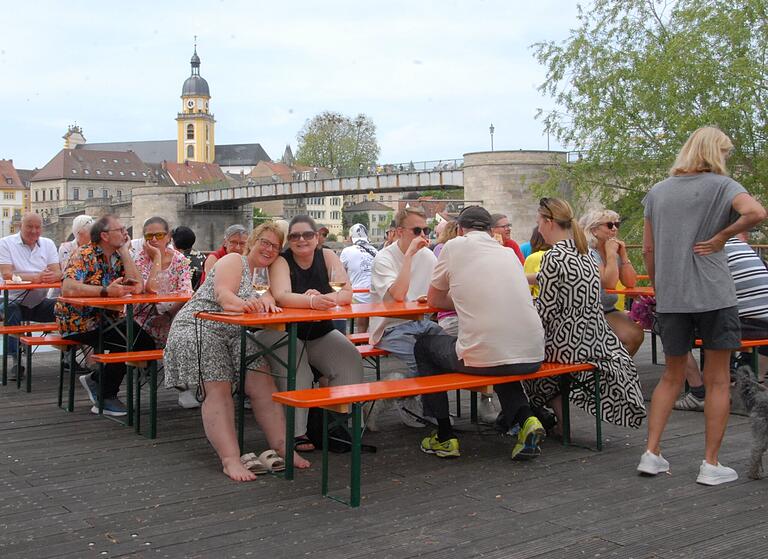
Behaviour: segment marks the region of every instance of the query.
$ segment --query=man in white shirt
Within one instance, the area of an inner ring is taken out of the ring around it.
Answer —
[[[352,245],[344,248],[340,255],[340,259],[349,276],[353,289],[363,289],[370,290],[373,261],[378,251],[369,241],[366,228],[363,224],[357,223],[350,227],[349,234]],[[353,302],[358,303],[370,303],[370,292],[364,293],[354,293]],[[366,332],[368,328],[368,318],[358,318],[357,323],[359,332]]]
[[[396,241],[379,251],[374,261],[371,283],[371,302],[414,301],[427,294],[436,258],[428,246],[428,237],[430,230],[427,226],[425,214],[421,208],[407,207],[395,215]],[[405,362],[410,376],[416,375],[416,361],[413,354],[413,349],[417,336],[425,334],[439,335],[444,332],[437,324],[428,319],[414,320],[375,317],[370,320],[370,344],[385,350]],[[397,402],[403,422],[411,427],[423,427],[423,422],[419,420],[422,413],[419,399],[409,398]]]
[[[61,280],[58,252],[54,243],[50,239],[41,237],[42,221],[38,215],[32,212],[23,215],[20,232],[0,239],[0,273],[5,281],[19,280],[36,283],[52,283]],[[23,321],[46,322],[54,322],[54,307],[56,300],[47,298],[47,289],[37,289],[25,291],[11,291],[11,300],[4,321],[4,325],[18,325]],[[15,361],[18,344],[16,337],[10,337],[8,341],[8,351]],[[17,374],[23,373],[23,368],[16,362],[10,372],[10,378],[15,379]]]
[[[532,300],[523,268],[514,252],[499,244],[491,235],[492,217],[486,210],[478,206],[468,206],[458,217],[459,235],[444,246],[434,271],[428,293],[428,304],[433,307],[456,311],[459,323],[458,336],[421,334],[414,348],[418,372],[423,376],[454,372],[485,375],[520,375],[535,372],[544,360],[544,330]],[[511,457],[516,460],[531,459],[541,454],[539,444],[545,433],[543,426],[533,414],[522,386],[518,381],[494,386],[508,424],[518,423],[522,426]],[[458,441],[450,424],[447,393],[423,395],[424,405],[432,411],[438,423],[438,431],[422,441],[420,450],[442,457],[456,457],[460,455]]]

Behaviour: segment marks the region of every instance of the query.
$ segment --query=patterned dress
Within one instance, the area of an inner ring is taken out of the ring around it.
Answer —
[[[240,326],[195,319],[195,314],[202,311],[222,311],[221,305],[217,302],[214,291],[215,267],[207,276],[205,281],[195,294],[177,314],[171,326],[165,350],[165,386],[170,388],[187,384],[197,384],[201,381],[225,381],[234,382],[237,378],[240,366]],[[245,257],[242,258],[243,271],[237,295],[242,299],[248,299],[253,297],[251,274]],[[249,370],[268,370],[268,366],[263,357],[249,365]],[[256,353],[259,347],[249,335],[247,339],[246,354]]]
[[[144,330],[152,336],[159,348],[164,347],[174,315],[173,311],[176,307],[176,303],[160,303],[156,305],[143,305],[138,308],[135,314],[135,320]],[[168,246],[167,251],[172,253],[172,258],[168,267],[160,272],[161,276],[158,279],[160,283],[160,291],[164,293],[192,293],[191,271],[189,259],[179,252]],[[144,282],[148,280],[153,264],[151,259],[143,249],[135,257],[135,262]]]
[[[557,242],[543,257],[539,274],[540,297],[535,302],[545,330],[545,353],[547,361],[563,363],[591,363],[601,371],[601,414],[604,421],[623,426],[638,428],[646,414],[642,393],[635,364],[605,319],[600,299],[600,280],[598,267],[589,254],[579,255],[573,239]],[[534,381],[525,381],[525,387],[532,404],[541,406],[559,393],[558,379],[541,379]],[[595,415],[593,399],[583,389],[573,388],[570,399],[578,406]],[[580,381],[592,381],[591,373],[576,373]]]

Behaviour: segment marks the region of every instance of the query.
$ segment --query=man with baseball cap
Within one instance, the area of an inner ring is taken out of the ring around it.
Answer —
[[[532,373],[539,368],[544,359],[544,330],[532,300],[523,268],[513,251],[508,250],[491,237],[492,217],[483,207],[469,205],[457,217],[459,235],[443,247],[433,272],[427,298],[429,306],[456,311],[459,323],[458,336],[424,334],[418,337],[414,349],[418,374],[424,376],[453,372],[500,376]],[[510,424],[518,423],[522,426],[511,454],[514,460],[532,459],[540,454],[539,444],[545,433],[543,426],[533,414],[522,386],[518,381],[494,386],[505,416]],[[456,457],[460,455],[459,444],[450,422],[447,393],[423,395],[424,405],[432,411],[438,423],[438,430],[421,442],[421,450],[439,457]]]

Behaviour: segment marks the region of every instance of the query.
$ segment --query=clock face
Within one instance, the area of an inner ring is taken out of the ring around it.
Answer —
[[[186,104],[188,105],[186,106],[190,109],[194,108],[194,101],[191,99],[189,99]]]

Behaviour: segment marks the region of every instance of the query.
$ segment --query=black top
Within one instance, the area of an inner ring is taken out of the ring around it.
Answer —
[[[291,289],[293,293],[302,294],[312,288],[323,294],[334,292],[329,283],[329,275],[325,263],[322,249],[318,248],[315,252],[310,268],[304,269],[297,264],[290,249],[286,250],[282,254],[289,266],[291,283]],[[313,340],[321,337],[331,332],[334,328],[332,321],[320,321],[312,323],[300,323],[297,327],[297,334],[299,340]]]

